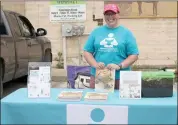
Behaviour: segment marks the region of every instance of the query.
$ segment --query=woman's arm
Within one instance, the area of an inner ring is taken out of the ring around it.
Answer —
[[[87,61],[90,66],[95,67],[97,66],[97,63],[92,54],[86,51],[84,51],[84,57],[86,61]]]

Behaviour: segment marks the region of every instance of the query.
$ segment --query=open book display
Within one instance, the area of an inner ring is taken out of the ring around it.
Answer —
[[[58,99],[62,101],[64,100],[65,101],[80,101],[82,97],[83,94],[82,91],[63,91],[59,94]]]
[[[115,70],[110,70],[106,69],[100,70],[97,69],[96,71],[95,84],[95,89],[96,91],[107,92],[114,92],[115,82]]]
[[[92,92],[88,92],[87,94],[86,92],[85,99],[86,100],[90,100],[93,101],[91,100],[95,101],[93,100],[102,101],[107,100],[108,96],[108,93],[102,93]]]

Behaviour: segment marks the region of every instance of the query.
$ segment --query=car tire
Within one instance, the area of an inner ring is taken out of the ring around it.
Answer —
[[[0,81],[1,93],[1,99],[3,96],[3,82],[2,84],[3,76],[3,66],[1,60],[0,62]]]
[[[50,50],[49,50],[45,52],[44,61],[45,62],[52,62],[52,54]]]

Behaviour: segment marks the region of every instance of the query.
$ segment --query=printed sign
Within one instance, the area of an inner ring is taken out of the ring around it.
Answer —
[[[28,78],[28,82],[27,86],[28,90],[28,97],[31,98],[46,97],[50,97],[51,80],[51,66],[50,66],[51,64],[40,62],[30,62],[29,65],[28,71],[29,69]]]
[[[120,98],[131,99],[141,99],[141,71],[121,71],[120,74],[120,91],[119,96]]]
[[[67,124],[128,124],[128,106],[123,106],[107,105],[109,106],[103,105],[92,105],[72,104],[68,104],[67,107]]]
[[[50,7],[50,21],[53,22],[66,22],[85,21],[86,19],[86,5],[85,0],[59,0],[55,1],[52,1],[51,3],[52,5]]]

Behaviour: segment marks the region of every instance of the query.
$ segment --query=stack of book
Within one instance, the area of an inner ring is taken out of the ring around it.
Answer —
[[[61,101],[80,101],[82,98],[83,92],[81,91],[63,91],[58,95],[58,99]]]
[[[104,93],[92,92],[88,92],[87,94],[86,92],[85,99],[85,100],[90,101],[106,101],[108,98],[108,93]]]

